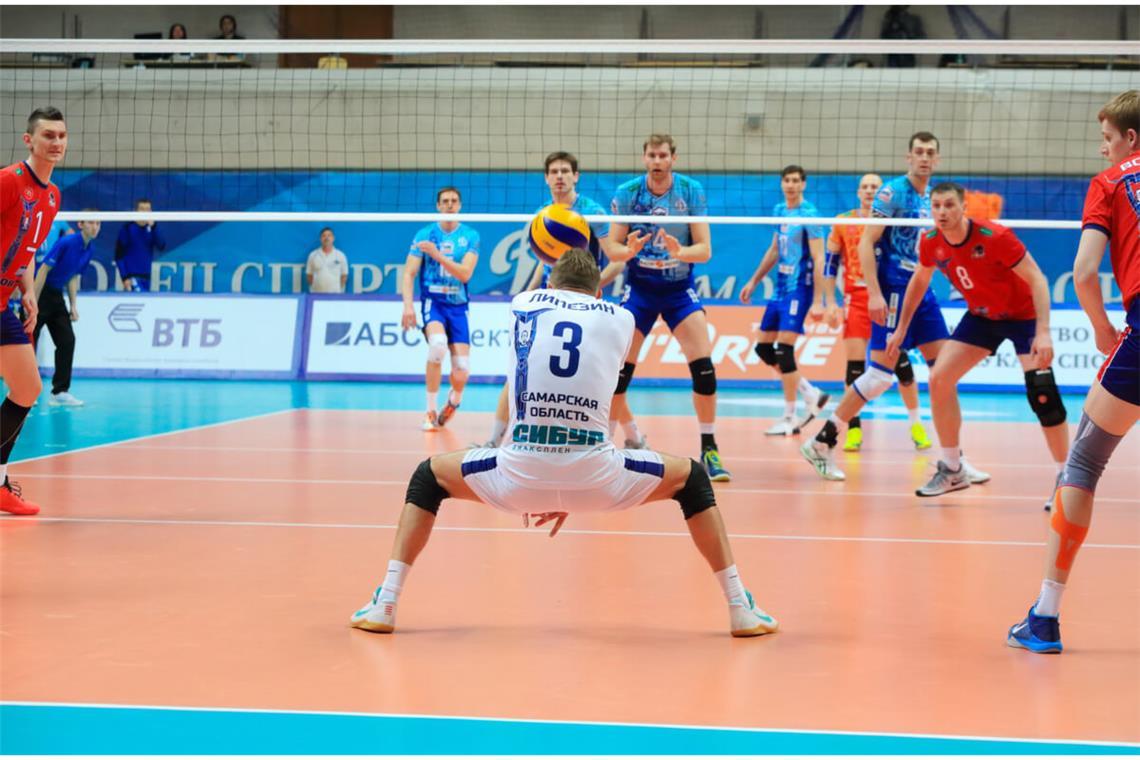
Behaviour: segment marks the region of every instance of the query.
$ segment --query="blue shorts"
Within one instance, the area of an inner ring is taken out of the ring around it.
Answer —
[[[988,349],[993,355],[1004,340],[1008,339],[1013,342],[1016,354],[1021,356],[1030,354],[1036,331],[1036,320],[992,320],[967,312],[956,327],[951,339],[958,342]]]
[[[811,305],[814,292],[810,289],[800,289],[781,297],[770,300],[764,312],[760,326],[761,332],[791,332],[799,334],[804,334],[803,324]]]
[[[1140,328],[1140,297],[1134,299],[1128,312],[1127,323],[1116,345],[1098,372],[1097,381],[1112,395],[1130,404],[1140,405]]]
[[[950,335],[940,309],[933,295],[928,292],[916,310],[905,338],[901,346],[902,350],[909,350],[935,341],[947,339]],[[889,337],[893,333],[906,288],[894,290],[884,289],[882,293],[887,302],[888,310],[887,325],[882,325],[872,322],[869,348],[872,352],[885,350]]]
[[[635,327],[643,336],[648,335],[660,314],[671,331],[692,313],[704,310],[696,291],[692,288],[665,293],[655,294],[638,291],[627,285],[620,305],[632,313],[635,319]]]
[[[438,322],[443,326],[449,345],[469,343],[468,304],[453,304],[425,297],[422,301],[422,313],[425,330],[429,322]]]
[[[7,308],[2,312],[0,312],[0,346],[27,344],[31,343],[29,336],[24,330],[23,326],[19,318],[16,316],[11,308]]]

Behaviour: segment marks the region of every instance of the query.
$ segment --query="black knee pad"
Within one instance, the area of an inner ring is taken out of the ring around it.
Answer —
[[[781,373],[785,374],[795,372],[797,367],[794,355],[794,346],[789,344],[776,343],[774,347],[778,367]]]
[[[895,367],[895,374],[901,386],[908,386],[914,383],[915,377],[912,365],[906,352],[904,350],[900,355]]]
[[[1067,412],[1056,384],[1054,374],[1051,368],[1039,370],[1032,370],[1025,373],[1025,380],[1028,399],[1030,405],[1043,427],[1051,427],[1064,423],[1067,418]]]
[[[636,369],[636,364],[626,362],[619,372],[619,377],[615,391],[615,395],[620,395],[626,393]]]
[[[777,360],[773,344],[769,343],[758,342],[755,346],[754,350],[764,364],[773,367],[777,367]]]
[[[717,390],[717,384],[714,364],[708,356],[689,363],[689,367],[691,375],[693,392],[699,395],[710,396],[715,394]]]
[[[860,376],[866,371],[866,362],[863,360],[849,360],[846,365],[845,385],[850,386]]]
[[[405,503],[410,503],[435,515],[438,513],[439,506],[443,499],[447,498],[451,495],[440,486],[431,468],[431,459],[426,459],[421,462],[412,475],[406,492]]]
[[[671,497],[680,504],[684,516],[686,520],[716,505],[715,496],[708,476],[704,468],[694,460],[690,460],[691,464],[690,472],[684,486]]]

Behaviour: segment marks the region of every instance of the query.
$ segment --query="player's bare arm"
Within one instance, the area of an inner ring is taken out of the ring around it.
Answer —
[[[837,330],[843,323],[843,297],[838,295],[837,284],[837,276],[829,276],[825,274],[823,281],[825,291],[829,305],[826,310],[825,319],[828,326]],[[827,255],[837,257],[842,255],[841,249],[833,244],[830,237],[827,244]]]
[[[872,321],[881,325],[885,325],[887,316],[887,305],[879,285],[877,274],[877,265],[874,252],[875,246],[885,232],[886,228],[881,226],[867,226],[860,238],[858,252],[861,266],[867,286],[868,294],[868,313]]]
[[[29,334],[33,332],[38,318],[38,300],[36,292],[33,271],[35,265],[33,260],[25,270],[21,277],[21,289],[22,295],[21,302],[25,317],[23,324],[24,330]]]
[[[70,308],[70,315],[71,321],[75,322],[79,320],[79,313],[77,305],[77,301],[80,282],[80,276],[76,275],[69,280],[68,285],[68,292]]]
[[[1030,286],[1035,311],[1036,333],[1031,348],[1031,353],[1038,369],[1045,369],[1052,363],[1054,352],[1049,326],[1050,310],[1050,296],[1047,280],[1031,255],[1027,252],[1018,264],[1013,268],[1013,272]]]
[[[37,299],[42,295],[42,291],[46,283],[46,278],[48,273],[52,267],[42,263],[37,269],[34,279],[34,292]]]
[[[926,294],[935,271],[934,267],[927,267],[919,264],[907,287],[896,326],[888,341],[886,348],[887,360],[893,365],[897,360],[910,323],[919,304]]]
[[[420,257],[409,254],[406,258],[403,277],[402,289],[403,311],[401,321],[402,329],[407,330],[416,328],[416,318],[413,305],[414,283],[422,262]]]
[[[825,266],[824,253],[824,246],[822,238],[809,239],[809,251],[813,261],[813,301],[808,316],[809,320],[818,321],[824,318],[824,303],[825,285],[824,270]]]
[[[751,303],[751,297],[757,285],[771,270],[776,264],[778,253],[777,235],[775,233],[770,245],[757,268],[741,290],[740,299],[742,303],[747,304]]]
[[[1093,326],[1098,350],[1105,354],[1109,354],[1119,338],[1119,332],[1110,321],[1104,306],[1103,294],[1101,289],[1099,275],[1100,266],[1108,243],[1108,237],[1100,230],[1086,229],[1082,231],[1074,264],[1073,283],[1078,300]]]
[[[613,223],[608,238],[611,242],[607,255],[611,262],[627,262],[635,257],[643,248],[650,238],[649,233],[631,233],[628,225]]]
[[[676,238],[667,234],[663,235],[665,247],[671,257],[686,263],[707,263],[711,258],[711,235],[709,225],[705,223],[690,224],[690,234],[693,242],[687,246],[682,246]]]

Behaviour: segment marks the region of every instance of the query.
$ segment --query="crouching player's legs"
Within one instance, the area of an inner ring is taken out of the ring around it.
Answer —
[[[500,446],[508,426],[509,407],[508,388],[508,384],[504,383],[501,389],[494,414],[492,430],[488,439],[482,446],[486,448],[495,448]]]
[[[1053,501],[1044,577],[1038,598],[1024,620],[1010,628],[1007,637],[1007,644],[1040,653],[1058,653],[1062,651],[1059,629],[1059,606],[1075,557],[1089,530],[1097,484],[1117,445],[1140,419],[1140,334],[1126,331],[1113,353],[1102,367],[1097,381],[1090,390]]]
[[[755,604],[752,596],[743,585],[736,567],[726,531],[706,469],[693,460],[660,453],[664,468],[661,483],[644,501],[676,500],[679,504],[692,540],[715,574],[729,605],[731,634],[738,637],[755,636],[776,631],[779,623]]]
[[[442,500],[449,498],[481,501],[464,481],[462,472],[463,462],[468,452],[460,451],[436,456],[421,462],[410,479],[385,578],[380,587],[376,589],[370,602],[351,616],[351,626],[374,632],[388,633],[394,631],[396,606],[408,572],[428,541]]]
[[[898,380],[898,391],[907,410],[911,439],[917,450],[924,450],[931,447],[932,443],[920,419],[920,409],[919,392],[910,358],[907,352],[901,352],[895,368],[895,373]]]
[[[937,366],[931,370],[929,382],[932,415],[942,450],[942,456],[930,481],[924,486],[916,490],[916,495],[927,497],[937,496],[970,487],[970,481],[961,460],[960,435],[962,418],[958,394],[958,382],[971,369],[990,355],[992,348],[962,342],[956,337],[944,343],[937,356]]]

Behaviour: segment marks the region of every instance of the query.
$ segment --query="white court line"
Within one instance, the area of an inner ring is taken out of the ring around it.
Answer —
[[[76,453],[89,451],[127,444],[132,442],[166,437],[183,433],[207,429],[256,420],[297,411],[304,411],[294,408],[289,408],[235,419],[211,423],[175,430],[127,438],[117,441],[107,442],[24,459],[10,460],[9,466],[59,457]]]
[[[124,446],[124,448],[144,450],[165,450],[250,452],[265,453],[319,453],[373,455],[410,455],[414,457],[423,457],[431,452],[385,449],[325,448],[321,447],[274,447],[162,445],[138,444]],[[988,461],[982,462],[986,467],[999,468],[1044,469],[1055,470],[1054,463],[1001,463]],[[802,457],[749,457],[731,456],[731,462],[773,462],[788,463],[803,462]],[[913,465],[917,459],[898,460],[866,458],[865,453],[861,453],[859,461],[864,464]],[[1132,467],[1125,465],[1118,466],[1114,464],[1112,470],[1129,470],[1134,469],[1140,472],[1140,466]],[[920,454],[915,457],[927,456],[931,454]]]
[[[108,518],[37,517],[32,519],[38,522],[85,524],[165,525],[189,527],[251,527],[368,530],[394,530],[397,526],[393,524],[323,523],[252,521]],[[729,533],[728,538],[735,540],[755,540],[917,544],[980,546],[1044,547],[1046,542],[998,540],[933,539],[900,537],[834,536]],[[596,536],[652,537],[690,537],[689,532],[671,531],[593,530],[563,528],[558,534]],[[437,526],[432,531],[439,532],[528,534],[543,537],[547,536],[546,529],[454,526]],[[1135,544],[1103,544],[1085,543],[1082,548],[1138,550],[1140,546]],[[28,521],[27,517],[5,516],[0,521],[9,520]]]
[[[306,485],[339,485],[406,486],[407,480],[310,479],[183,475],[85,474],[28,473],[15,476],[22,480],[100,480],[123,481],[183,481],[237,483]],[[769,489],[735,488],[724,489],[724,494],[811,495],[838,497],[861,497],[921,499],[910,492],[873,492],[841,490]],[[955,498],[970,501],[1041,501],[1040,495],[1017,496],[1011,495],[993,495],[982,492],[976,495],[955,492]],[[1129,504],[1139,504],[1140,499],[1115,498],[1097,496],[1097,502],[1117,502]],[[924,500],[930,506],[937,506],[939,502]]]

